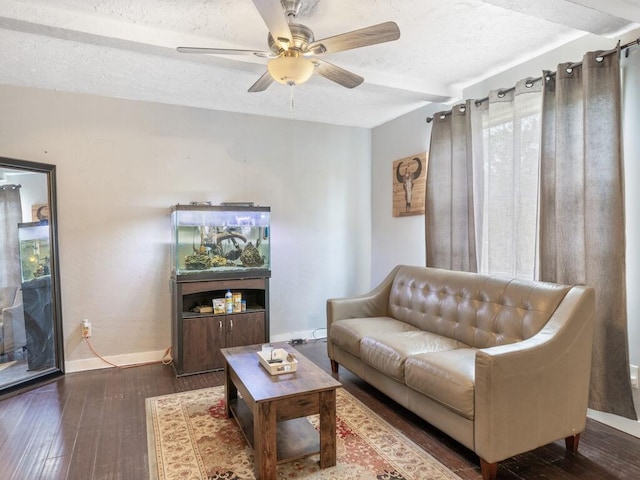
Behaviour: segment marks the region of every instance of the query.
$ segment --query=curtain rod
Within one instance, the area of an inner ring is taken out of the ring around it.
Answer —
[[[640,37],[633,41],[600,54],[598,58],[601,58],[610,55],[619,51],[625,50],[626,57],[628,54],[628,49],[633,46],[640,45]],[[549,77],[555,76],[556,72],[550,72],[545,75],[536,78],[528,79],[525,85],[528,89],[536,83],[544,78],[549,81]],[[499,90],[497,95],[501,98],[507,93],[514,91],[516,86]],[[576,63],[569,62],[566,68],[570,73],[570,70],[583,64],[581,62],[574,62]],[[478,106],[489,99],[489,96],[482,98],[475,101],[476,106]],[[430,123],[433,121],[433,117],[427,117],[425,122]],[[451,110],[440,114],[445,116],[451,114]]]
[[[0,185],[0,190],[13,189],[17,189],[21,188],[21,185],[19,184],[7,184],[3,185]]]

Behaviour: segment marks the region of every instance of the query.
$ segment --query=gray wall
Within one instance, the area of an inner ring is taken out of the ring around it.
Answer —
[[[393,161],[429,150],[431,124],[426,123],[426,117],[436,111],[445,110],[447,106],[432,104],[373,129],[372,148],[372,162],[373,166],[372,177],[372,257],[371,261],[372,285],[378,284],[394,266],[400,264],[425,265],[424,215],[401,217],[392,217],[392,209]]]
[[[158,359],[170,343],[169,246],[171,237],[169,206],[192,201],[252,201],[272,208],[271,338],[302,337],[325,324],[325,302],[328,297],[348,295],[369,288],[371,248],[371,132],[367,129],[343,127],[49,91],[0,86],[0,155],[57,165],[60,260],[66,362],[69,371],[105,366],[81,343],[80,321],[87,317],[93,324],[92,345],[103,355],[121,363]]]

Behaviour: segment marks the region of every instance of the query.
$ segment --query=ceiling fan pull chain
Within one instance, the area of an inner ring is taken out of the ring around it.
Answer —
[[[294,93],[295,83],[290,83],[289,108],[289,116],[291,120],[293,115],[294,101]]]

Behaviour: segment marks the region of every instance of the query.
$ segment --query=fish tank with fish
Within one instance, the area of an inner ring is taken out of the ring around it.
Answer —
[[[214,205],[194,203],[187,205],[176,205],[171,207],[171,217],[173,236],[171,253],[172,275],[179,280],[193,279],[240,278],[247,276],[270,277],[270,207],[255,206],[251,203]]]
[[[18,236],[20,252],[22,283],[26,282],[40,277],[50,275],[50,243],[49,245],[50,231],[48,221],[44,220],[39,222],[18,223]]]

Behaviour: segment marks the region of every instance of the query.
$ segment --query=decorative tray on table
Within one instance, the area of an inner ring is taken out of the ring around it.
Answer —
[[[297,370],[298,362],[294,355],[291,354],[285,350],[276,348],[269,352],[259,351],[257,353],[260,364],[272,375],[276,375],[295,372]]]

